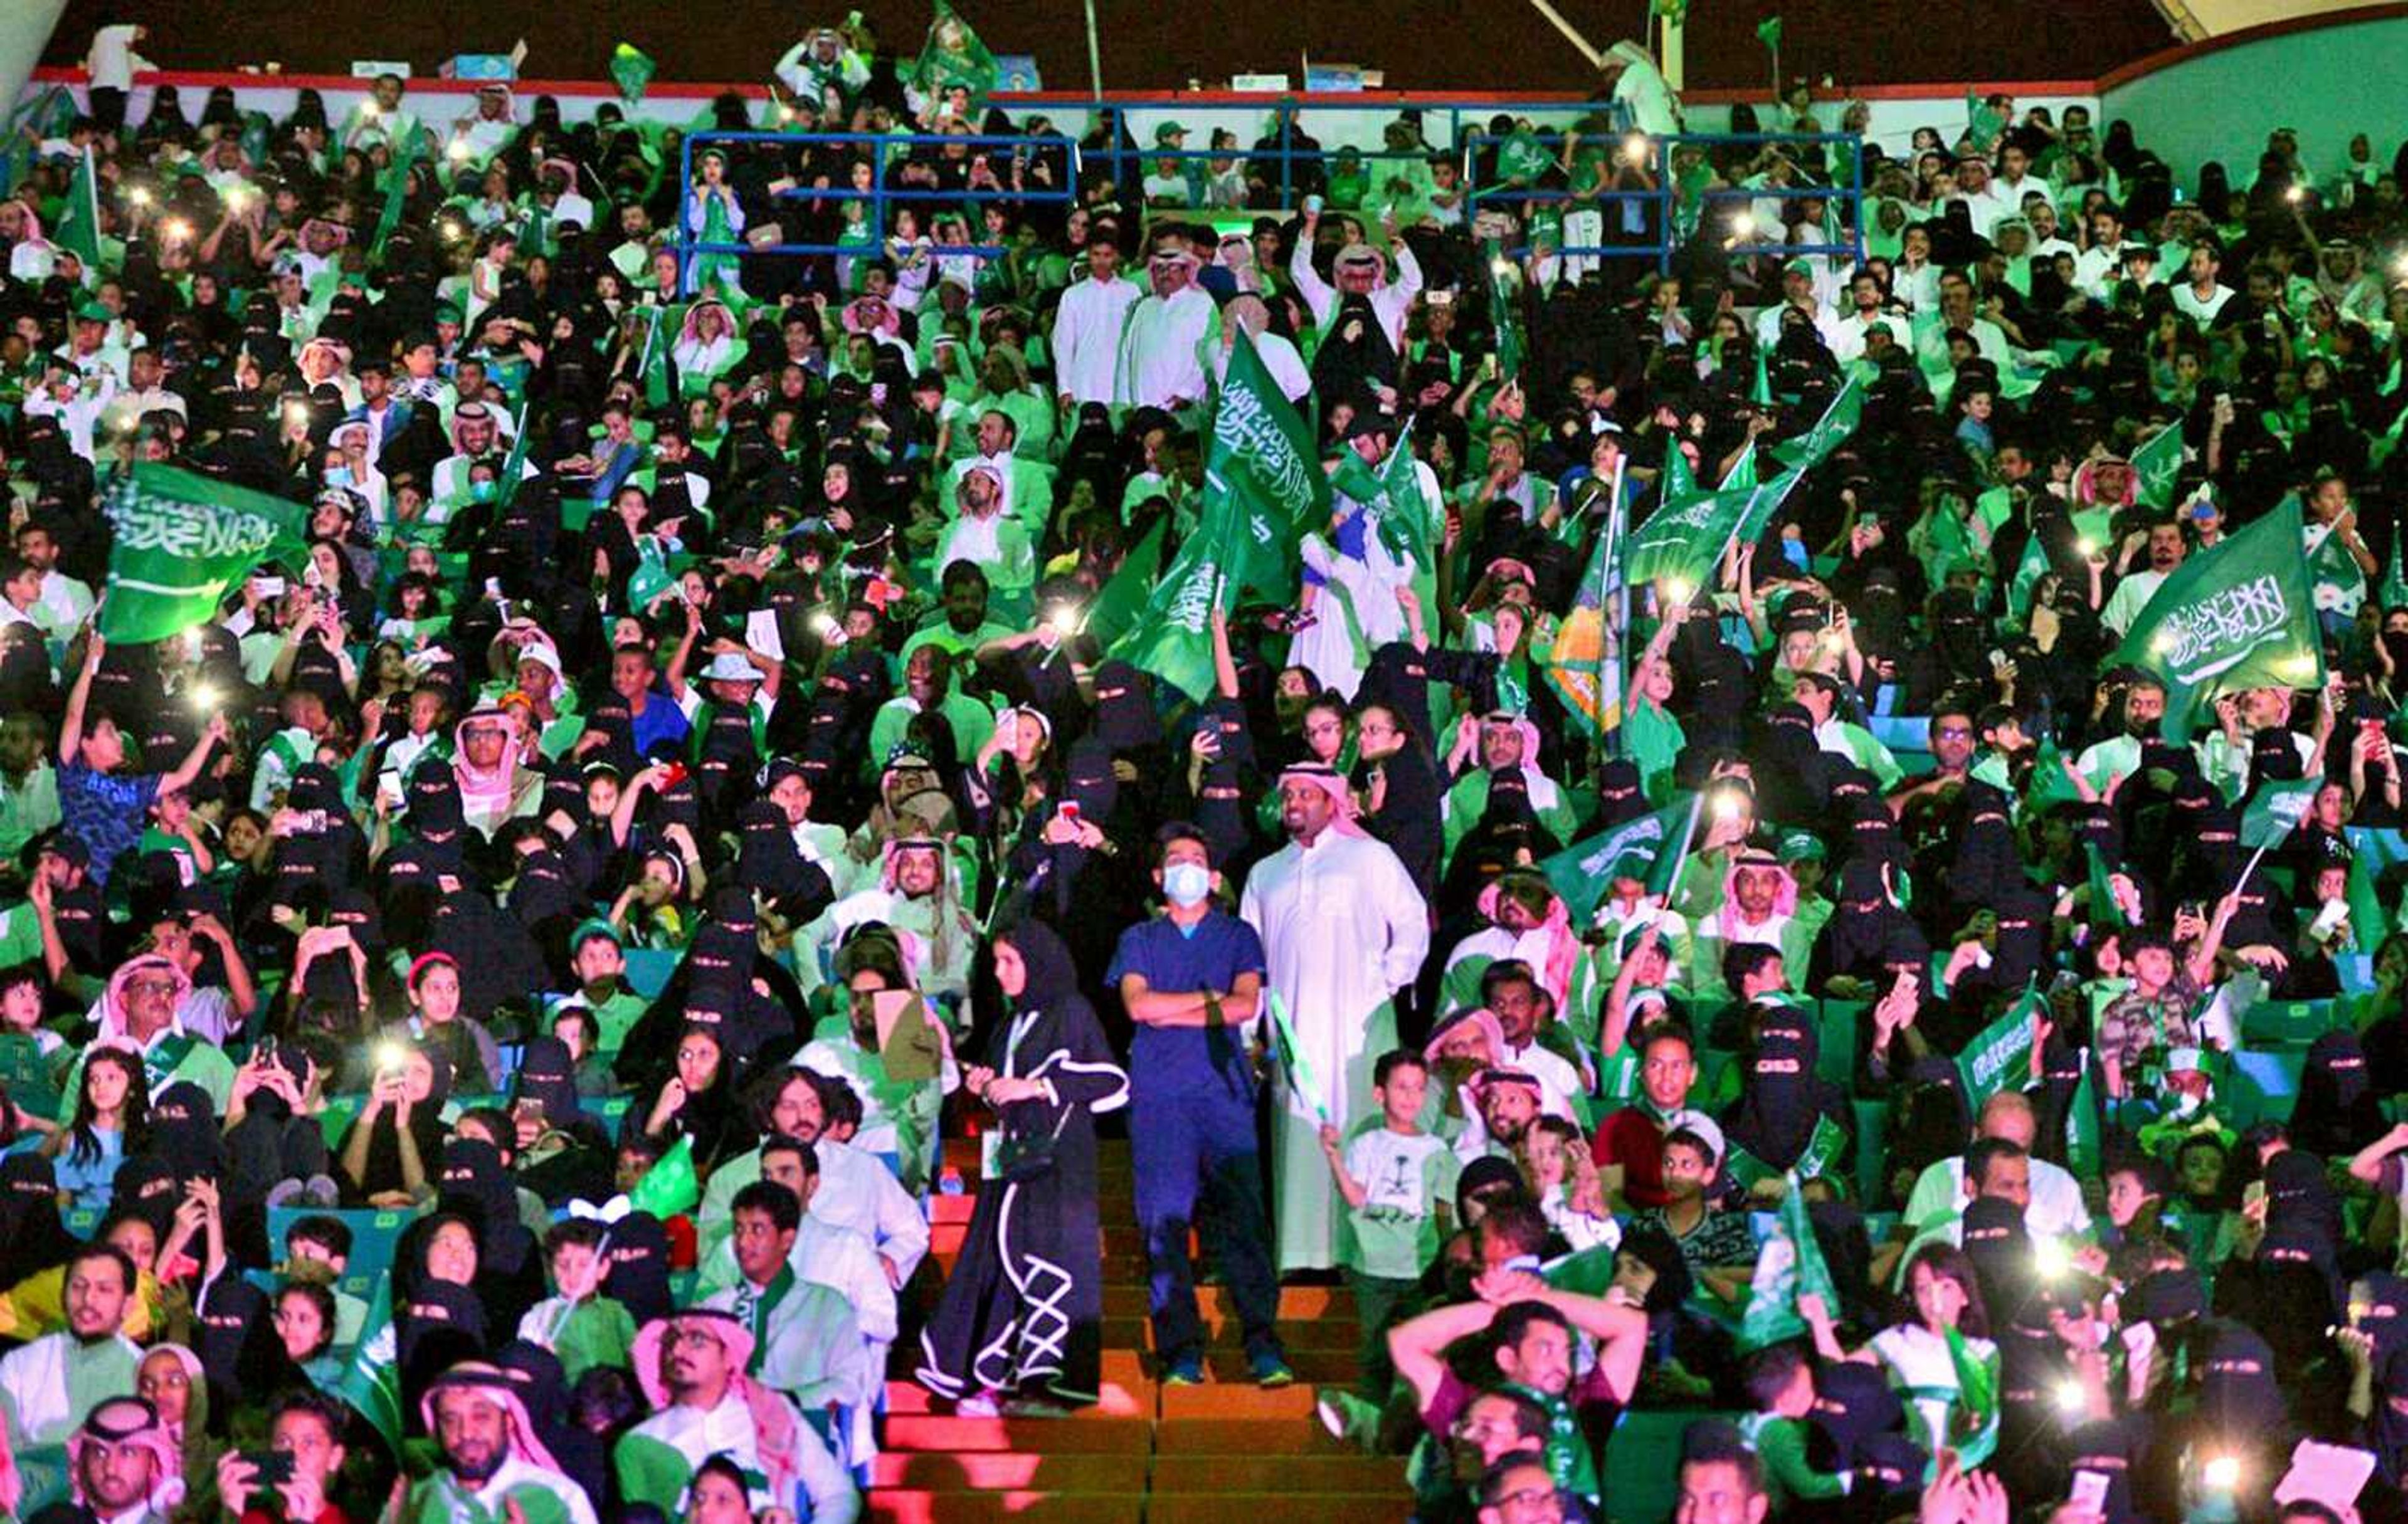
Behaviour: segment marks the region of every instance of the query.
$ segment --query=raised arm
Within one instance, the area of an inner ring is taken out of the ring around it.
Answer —
[[[69,695],[58,742],[58,759],[63,765],[79,762],[90,691],[103,656],[106,641],[95,627],[88,636],[83,662]]]

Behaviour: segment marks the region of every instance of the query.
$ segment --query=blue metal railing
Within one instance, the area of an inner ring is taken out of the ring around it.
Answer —
[[[1313,165],[1312,179],[1326,180],[1336,151],[1295,141],[1300,116],[1310,111],[1361,113],[1383,108],[1418,114],[1426,129],[1444,113],[1446,141],[1411,149],[1354,150],[1356,162],[1426,161],[1440,154],[1455,156],[1463,176],[1467,221],[1484,205],[1642,205],[1654,212],[1654,236],[1628,242],[1552,246],[1559,259],[1652,259],[1666,272],[1689,237],[1680,227],[1688,212],[1671,170],[1680,149],[1727,146],[1836,146],[1849,156],[1852,172],[1842,184],[1720,188],[1703,192],[1695,209],[1699,228],[1716,203],[1839,198],[1848,207],[1846,240],[1796,243],[1766,241],[1743,222],[1733,227],[1721,250],[1734,259],[1766,255],[1863,258],[1864,140],[1860,134],[1795,133],[1633,135],[1612,103],[1586,102],[1521,107],[1519,111],[1613,117],[1617,159],[1632,155],[1654,170],[1655,183],[1647,188],[1584,191],[1475,183],[1480,161],[1504,143],[1477,121],[1467,135],[1466,114],[1493,114],[1496,103],[1437,99],[1401,102],[1283,101],[1271,107],[1279,132],[1277,148],[1242,144],[1226,148],[1141,148],[1126,127],[1129,112],[1174,107],[1207,118],[1233,108],[1180,95],[1125,98],[1090,109],[1106,140],[1091,148],[1065,135],[748,132],[703,132],[688,135],[681,146],[681,182],[690,187],[696,143],[842,144],[869,150],[875,169],[870,186],[795,187],[780,193],[794,201],[867,202],[871,238],[862,243],[750,243],[706,242],[687,222],[681,192],[676,242],[682,287],[691,288],[696,254],[778,254],[876,259],[886,249],[888,207],[922,203],[1073,203],[1082,173],[1100,170],[1126,194],[1141,185],[1144,164],[1167,159],[1184,164],[1215,159],[1279,164],[1278,207],[1291,210],[1298,200],[1299,165]],[[1052,188],[1004,185],[993,190],[889,187],[884,176],[897,153],[921,147],[1011,148],[1015,155],[1057,157],[1061,171]],[[929,245],[935,257],[998,258],[1007,250],[988,244]],[[1564,131],[1532,129],[1539,141],[1561,143]],[[1519,259],[1534,251],[1527,243],[1505,251]]]
[[[1326,99],[1284,99],[1268,107],[1275,116],[1279,136],[1276,150],[1244,144],[1228,150],[1197,149],[1168,150],[1140,146],[1125,125],[1130,112],[1174,108],[1209,118],[1234,110],[1262,110],[1262,106],[1233,107],[1178,93],[1125,96],[1090,108],[1107,132],[1107,146],[1088,150],[1087,162],[1108,164],[1115,185],[1133,185],[1129,164],[1148,160],[1168,157],[1185,160],[1226,157],[1247,162],[1275,160],[1280,166],[1279,207],[1293,207],[1297,199],[1297,164],[1312,162],[1324,177],[1339,151],[1317,145],[1298,148],[1295,139],[1299,115],[1312,112],[1355,115],[1384,109],[1419,116],[1426,129],[1440,112],[1448,123],[1443,141],[1426,140],[1423,147],[1406,150],[1357,150],[1354,157],[1365,162],[1403,159],[1425,160],[1439,152],[1468,154],[1473,145],[1500,141],[1479,135],[1468,140],[1464,129],[1465,115],[1476,112],[1483,119],[1498,115],[1612,115],[1616,133],[1627,127],[1627,120],[1617,103],[1596,101],[1519,105],[1508,112],[1496,102],[1437,97],[1398,101],[1351,99],[1341,92]]]
[[[1684,146],[1840,144],[1851,154],[1853,170],[1847,184],[1758,187],[1733,186],[1702,192],[1698,226],[1704,225],[1704,208],[1718,203],[1750,203],[1759,200],[1841,200],[1848,204],[1851,236],[1846,242],[1799,243],[1761,241],[1754,237],[1755,228],[1742,225],[1722,249],[1730,257],[1844,255],[1860,264],[1865,257],[1863,232],[1864,138],[1857,134],[1721,134],[1645,135],[1643,163],[1654,164],[1656,182],[1650,189],[1578,192],[1510,186],[1477,187],[1468,200],[1474,213],[1483,203],[1641,203],[1656,209],[1657,235],[1654,242],[1555,247],[1556,257],[1617,258],[1655,257],[1665,273],[1685,240],[1678,235],[1679,194],[1670,165],[1672,152]],[[1533,251],[1526,246],[1507,251],[1519,259]]]
[[[860,244],[819,244],[785,241],[764,245],[703,240],[698,230],[688,225],[684,190],[681,191],[675,248],[679,258],[681,296],[692,296],[696,255],[780,255],[878,258],[884,249],[888,204],[947,203],[958,206],[993,202],[1068,204],[1075,199],[1079,159],[1078,145],[1064,138],[1012,135],[809,133],[767,131],[706,131],[687,135],[681,148],[681,186],[691,189],[696,143],[771,143],[782,145],[842,145],[867,150],[873,168],[870,186],[793,187],[779,193],[781,199],[796,201],[868,202],[873,240]],[[1015,150],[1066,154],[1060,184],[1054,188],[1003,187],[994,190],[889,187],[884,178],[896,151],[924,146],[946,147],[1010,146]],[[1001,246],[931,244],[927,250],[933,258],[999,258],[1008,251]]]

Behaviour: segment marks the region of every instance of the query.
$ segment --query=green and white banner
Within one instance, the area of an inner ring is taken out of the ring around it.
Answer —
[[[269,555],[301,551],[307,513],[299,504],[147,461],[137,463],[109,487],[105,505],[114,534],[105,598],[99,612],[99,630],[108,640],[127,644],[150,643],[177,635],[212,618],[227,591]]]

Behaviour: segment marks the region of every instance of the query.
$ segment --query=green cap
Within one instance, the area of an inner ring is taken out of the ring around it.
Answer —
[[[78,320],[108,323],[115,320],[116,315],[104,306],[94,301],[87,301],[76,309],[75,316]]]
[[[1187,130],[1181,124],[1175,121],[1168,121],[1157,126],[1154,133],[1154,140],[1158,146],[1168,144],[1172,138],[1183,136]]]
[[[621,934],[612,923],[601,917],[592,917],[579,924],[568,940],[567,947],[572,954],[593,938],[599,937],[610,941],[615,947],[624,946]]]
[[[438,322],[447,321],[457,324],[465,322],[465,314],[461,306],[455,302],[445,302],[437,304],[435,309],[435,320]]]

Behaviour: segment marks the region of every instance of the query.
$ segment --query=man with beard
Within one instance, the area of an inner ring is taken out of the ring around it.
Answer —
[[[1455,1152],[1463,1163],[1484,1156],[1517,1158],[1519,1148],[1530,1127],[1546,1110],[1548,1098],[1540,1080],[1523,1069],[1494,1066],[1482,1072],[1469,1086],[1482,1125],[1476,1129],[1468,1128],[1455,1142]]]
[[[808,1495],[812,1524],[853,1524],[861,1503],[847,1473],[787,1400],[745,1374],[754,1341],[733,1313],[695,1309],[660,1318],[638,1334],[635,1357],[639,1382],[655,1413],[619,1440],[612,1459],[626,1504],[650,1504],[672,1514],[697,1467],[712,1455],[725,1455],[744,1474],[754,1510],[792,1505],[797,1486]]]
[[[2127,536],[2117,569],[2120,578],[2100,614],[2100,621],[2119,639],[2126,634],[2166,578],[2184,560],[2187,548],[2180,524],[2167,520]],[[2132,559],[2144,551],[2147,563],[2143,570],[2129,570]]]
[[[133,1391],[142,1351],[122,1332],[136,1280],[136,1270],[124,1252],[105,1243],[84,1247],[66,1262],[63,1291],[66,1328],[21,1346],[0,1360],[0,1412],[5,1412],[10,1448],[22,1466],[30,1449],[63,1446],[86,1417],[108,1400]]]
[[[1396,1045],[1395,994],[1412,984],[1428,948],[1428,909],[1393,850],[1366,835],[1354,819],[1344,778],[1326,767],[1297,766],[1280,778],[1281,819],[1290,843],[1257,864],[1246,884],[1240,915],[1257,931],[1266,957],[1274,1014],[1288,1012],[1297,1049],[1273,1132],[1277,1263],[1280,1270],[1333,1268],[1338,1261],[1340,1208],[1321,1151],[1320,1128],[1325,1122],[1344,1131],[1370,1107],[1372,1061]]]
[[[2095,789],[2103,790],[2110,781],[2139,770],[2143,742],[2157,738],[2165,712],[2167,694],[2162,682],[2155,677],[2128,669],[2120,714],[2121,732],[2091,744],[2077,757],[2077,768]],[[2110,674],[2101,681],[2112,682],[2115,675]]]
[[[414,1524],[445,1524],[464,1518],[502,1518],[513,1513],[531,1524],[599,1524],[586,1492],[563,1473],[539,1439],[513,1383],[498,1367],[480,1361],[465,1361],[451,1368],[431,1385],[421,1403],[427,1429],[438,1444],[440,1466],[413,1488],[403,1517]]]
[[[1198,258],[1183,232],[1159,233],[1149,264],[1152,293],[1133,305],[1124,332],[1114,397],[1121,406],[1154,406],[1177,414],[1204,399],[1209,390],[1197,347],[1211,331],[1218,312],[1211,297],[1194,282]]]

